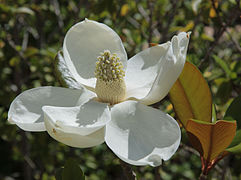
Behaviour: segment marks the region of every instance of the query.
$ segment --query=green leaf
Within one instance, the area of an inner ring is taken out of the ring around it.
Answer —
[[[225,72],[227,77],[232,78],[230,79],[235,79],[237,76],[237,74],[231,71],[229,67],[226,62],[222,59],[215,55],[213,55],[213,57],[217,64],[219,64],[219,65]]]
[[[237,130],[236,135],[228,149],[225,149],[228,151],[237,154],[241,154],[241,115],[240,111],[241,105],[241,94],[237,97],[236,97],[230,105],[228,109],[225,114],[224,119],[229,120],[236,120],[237,122]]]
[[[24,53],[24,54],[26,58],[29,57],[30,57],[38,53],[39,51],[37,48],[33,47],[28,47]]]
[[[216,108],[215,104],[212,104],[212,121],[214,124],[217,120],[216,113]]]
[[[9,65],[13,67],[18,65],[20,62],[20,58],[17,56],[12,57],[9,61]]]
[[[85,178],[84,174],[78,164],[73,158],[69,158],[66,162],[64,168],[62,172],[62,179],[60,180],[85,180]]]
[[[35,15],[34,11],[27,7],[20,7],[16,9],[13,9],[14,13],[19,13],[28,14],[34,16]]]
[[[227,79],[223,79],[223,80],[218,88],[218,90],[216,94],[216,98],[218,98],[217,101],[218,99],[217,103],[222,104],[223,104],[228,101],[229,98],[232,91],[232,86],[231,81]]]
[[[240,114],[241,106],[241,93],[239,96],[235,98],[228,108],[225,114],[224,119],[227,120],[225,119],[230,120],[235,120],[237,121],[237,125],[238,129],[241,129],[241,112]]]

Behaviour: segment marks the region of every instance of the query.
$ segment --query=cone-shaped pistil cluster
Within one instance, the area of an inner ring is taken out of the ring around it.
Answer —
[[[119,56],[118,58],[116,54],[111,54],[109,50],[105,50],[104,52],[100,54],[102,56],[97,57],[98,61],[96,63],[95,76],[97,79],[95,90],[96,93],[98,97],[102,102],[106,102],[111,104],[115,104],[120,102],[124,100],[126,95],[126,86],[124,81],[125,71],[124,73],[122,62],[121,63]]]

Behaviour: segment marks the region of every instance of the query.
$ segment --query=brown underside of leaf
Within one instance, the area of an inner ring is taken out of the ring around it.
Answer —
[[[209,162],[215,159],[222,152],[228,147],[235,135],[236,131],[236,121],[228,121],[220,120],[215,123],[206,123],[198,121],[193,120],[189,120],[186,126],[186,129],[188,133],[189,137],[190,140],[194,147],[198,150],[200,154],[203,158]]]

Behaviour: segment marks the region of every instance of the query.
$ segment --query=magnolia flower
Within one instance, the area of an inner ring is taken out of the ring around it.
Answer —
[[[181,136],[180,129],[176,121],[169,115],[161,111],[148,106],[159,101],[164,98],[182,71],[185,61],[187,48],[189,40],[189,33],[181,33],[173,37],[171,41],[166,43],[149,48],[139,53],[127,61],[127,55],[120,38],[113,30],[104,24],[86,19],[70,28],[65,37],[63,45],[63,56],[59,54],[60,63],[59,68],[62,72],[66,82],[71,88],[51,87],[41,87],[28,90],[19,95],[12,103],[8,115],[9,121],[15,124],[25,131],[47,131],[49,135],[58,141],[70,146],[83,148],[95,146],[105,142],[110,149],[121,159],[126,162],[135,165],[146,165],[157,166],[161,164],[162,160],[168,160],[176,151],[180,143]]]

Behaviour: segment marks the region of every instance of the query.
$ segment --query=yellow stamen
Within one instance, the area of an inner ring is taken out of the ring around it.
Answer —
[[[99,60],[96,63],[95,76],[97,79],[95,90],[96,93],[98,97],[102,102],[106,102],[111,104],[115,104],[120,102],[124,100],[126,95],[126,87],[124,79],[125,74],[122,63],[116,54],[111,54],[109,50],[105,50],[103,53],[99,53],[102,55],[96,58]]]

